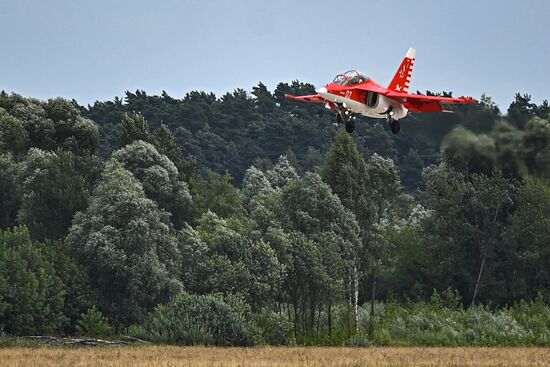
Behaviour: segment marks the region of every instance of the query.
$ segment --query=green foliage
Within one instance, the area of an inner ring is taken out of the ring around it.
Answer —
[[[168,157],[171,160],[178,170],[179,177],[183,180],[187,182],[195,175],[196,163],[195,159],[191,157],[184,158],[181,150],[177,144],[174,137],[169,129],[166,125],[162,124],[156,132],[155,136],[153,140],[156,148],[159,153]]]
[[[477,135],[462,127],[456,127],[450,134],[446,136],[442,146],[443,156],[444,161],[448,163],[460,172],[483,173],[489,174],[495,169],[496,163],[496,152],[495,143],[493,139],[486,135]]]
[[[548,117],[545,119],[535,117],[530,120],[526,124],[522,141],[520,153],[528,169],[530,174],[550,178],[550,123]]]
[[[420,228],[416,225],[408,225],[401,228],[397,228],[392,226],[386,228],[384,232],[385,241],[393,248],[393,253],[389,263],[388,269],[384,272],[379,289],[381,295],[389,298],[394,297],[402,299],[423,300],[428,298],[429,292],[433,290],[429,288],[429,279],[432,272],[432,268],[430,264],[428,251],[424,243],[424,237]]]
[[[98,144],[99,133],[97,124],[81,116],[75,103],[59,98],[50,99],[46,102],[30,99],[26,99],[16,94],[8,95],[4,93],[0,97],[0,151],[3,143],[5,149],[18,157],[22,156],[27,149],[34,147],[45,150],[63,149],[69,151],[78,156],[88,156],[94,154]]]
[[[282,189],[280,203],[276,208],[281,226],[287,234],[280,236],[284,242],[280,256],[288,268],[288,273],[285,290],[295,310],[295,327],[298,334],[308,334],[315,326],[315,308],[330,305],[345,294],[350,294],[350,280],[359,246],[359,227],[352,213],[343,206],[337,196],[332,193],[329,186],[317,174],[307,173],[303,179],[293,181]]]
[[[256,158],[264,158],[274,160],[291,149],[299,162],[308,152],[308,146],[322,153],[326,150],[327,140],[334,135],[334,129],[330,124],[331,114],[320,106],[301,106],[283,97],[282,91],[287,89],[282,85],[273,95],[260,82],[251,95],[240,88],[217,99],[213,94],[194,91],[189,93],[182,99],[175,99],[165,94],[158,96],[149,96],[144,91],[127,92],[124,103],[119,99],[106,102],[97,102],[87,108],[82,108],[86,116],[99,123],[103,135],[101,151],[106,158],[114,146],[112,136],[124,114],[141,113],[153,130],[158,130],[164,123],[173,133],[174,139],[185,156],[192,155],[200,168],[207,167],[221,174],[229,171],[239,184],[245,171]],[[314,91],[313,86],[296,82],[287,87],[295,92]],[[316,119],[309,115],[309,111],[316,111]]]
[[[25,152],[27,143],[27,132],[24,128],[20,120],[6,112],[3,108],[0,107],[0,152],[6,153],[7,152],[11,153],[16,156],[20,156]]]
[[[459,126],[446,136],[442,144],[443,160],[457,170],[466,173],[482,173],[489,174],[496,170],[501,170],[506,177],[515,178],[523,176],[528,173],[535,176],[550,177],[550,172],[547,168],[550,164],[550,124],[547,114],[544,118],[535,116],[529,119],[522,130],[518,130],[505,120],[498,120],[490,134],[476,134]]]
[[[11,231],[0,231],[0,329],[11,335],[23,335],[58,332],[67,320],[63,313],[66,290],[47,254],[47,250],[43,244],[32,243],[29,233],[25,227],[16,227]]]
[[[224,298],[218,295],[194,295],[183,292],[178,295],[167,304],[158,306],[147,317],[142,326],[131,328],[131,333],[136,336],[153,342],[183,345],[249,346],[254,344],[257,332],[254,325],[250,320],[249,308],[242,300],[229,296]]]
[[[203,279],[199,275],[204,269],[208,254],[208,247],[201,239],[199,233],[188,224],[187,223],[184,227],[177,231],[176,235],[178,248],[181,255],[181,265],[179,277],[187,290],[193,291],[201,289]]]
[[[0,229],[5,229],[14,225],[16,216],[20,205],[20,193],[18,185],[18,178],[20,174],[21,166],[15,162],[10,154],[0,154]]]
[[[215,172],[210,170],[205,178],[197,178],[191,182],[193,195],[195,202],[195,209],[198,215],[211,211],[224,218],[228,218],[232,216],[241,216],[244,214],[243,207],[243,197],[239,190],[233,186],[231,176],[227,173],[222,176]]]
[[[257,326],[258,326],[261,338],[261,343],[269,345],[295,345],[293,325],[292,322],[288,319],[288,315],[282,313],[278,313],[271,310],[263,310],[260,314],[256,315],[255,320]]]
[[[298,175],[295,168],[291,164],[286,154],[279,157],[279,158],[276,164],[267,172],[266,176],[270,183],[272,187],[276,188],[280,188],[285,186],[285,185],[298,178]]]
[[[510,295],[515,299],[533,299],[539,291],[548,297],[550,293],[546,285],[550,276],[548,265],[550,258],[550,235],[548,231],[550,227],[550,184],[544,180],[532,177],[527,177],[519,192],[518,207],[516,211],[510,219],[510,225],[505,236],[508,243],[507,254],[511,261],[508,266],[509,274],[508,278]]]
[[[527,122],[532,118],[536,116],[542,118],[548,118],[548,101],[546,100],[539,106],[532,102],[531,101],[531,95],[525,94],[516,93],[513,101],[510,105],[508,109],[508,114],[507,116],[516,127],[523,128]]]
[[[79,116],[79,112],[75,105],[69,101],[65,99],[57,97],[58,98],[52,98],[48,100],[44,107],[46,114],[51,120],[55,122],[66,121],[72,121],[76,120]]]
[[[478,106],[457,106],[454,114],[421,114],[406,118],[401,136],[390,134],[386,126],[360,117],[353,137],[330,124],[333,114],[319,105],[298,103],[284,97],[285,93],[302,94],[315,93],[311,83],[280,83],[272,94],[261,82],[250,93],[239,88],[220,97],[195,91],[178,100],[167,95],[149,96],[143,91],[127,92],[124,98],[83,107],[62,98],[40,101],[0,92],[0,229],[26,225],[0,234],[0,328],[9,333],[74,333],[78,320],[82,332],[98,334],[105,320],[91,305],[96,303],[117,329],[149,319],[149,332],[144,324],[133,329],[154,340],[188,344],[243,344],[412,345],[548,345],[548,308],[542,298],[549,296],[549,224],[550,130],[548,102],[533,104],[528,95],[517,95],[504,118],[489,97],[483,95]],[[181,305],[200,314],[193,319],[176,308]],[[177,304],[173,297],[185,288],[187,292]],[[94,156],[101,135],[99,153],[106,163]],[[223,322],[210,315],[220,309]],[[354,307],[369,301],[370,307]]]
[[[181,180],[178,170],[172,161],[157,151],[153,145],[143,141],[135,141],[112,153],[110,160],[118,162],[127,170],[131,172],[136,179],[140,182],[148,198],[152,200],[162,209],[168,211],[171,215],[171,220],[175,227],[180,228],[184,222],[191,220],[192,210],[192,200],[187,183]]]
[[[75,330],[75,326],[77,321],[83,312],[88,309],[95,296],[90,288],[89,279],[83,268],[77,263],[73,257],[72,251],[66,243],[61,241],[46,241],[42,247],[47,260],[53,267],[63,286],[59,291],[64,294],[63,313],[66,319],[62,329],[59,332],[66,334],[72,334]]]
[[[366,336],[362,335],[355,335],[350,338],[344,342],[344,346],[349,347],[361,347],[359,348],[367,347],[372,345],[372,343]]]
[[[56,98],[48,100],[44,107],[47,117],[53,121],[55,129],[54,138],[56,142],[56,146],[69,151],[79,156],[89,155],[94,153],[98,144],[98,128],[92,121],[82,118],[75,104],[62,98]]]
[[[419,303],[402,306],[395,304],[388,304],[378,317],[378,323],[383,335],[387,335],[390,339],[377,341],[392,345],[413,346],[445,346],[449,347],[466,346],[503,346],[548,345],[550,341],[549,307],[540,301],[528,303],[523,302],[506,309],[492,311],[485,307],[477,307],[466,309],[451,307],[446,307],[439,301],[426,304]]]
[[[28,135],[28,147],[34,147],[46,150],[51,149],[56,145],[55,132],[56,128],[54,122],[47,116],[44,108],[44,104],[36,100],[26,99],[16,94],[12,94],[11,96],[5,95],[1,102],[3,107],[13,116],[21,121]]]
[[[324,166],[322,168],[320,173],[324,180],[331,188],[332,192],[338,196],[344,205],[354,213],[362,226],[368,221],[371,215],[369,211],[370,207],[367,202],[367,196],[370,190],[367,184],[368,180],[367,166],[363,158],[358,151],[353,139],[342,129],[336,136],[326,157]]]
[[[505,120],[502,119],[497,121],[491,135],[495,142],[496,152],[496,158],[500,169],[505,177],[515,178],[520,177],[527,171],[522,156],[521,147],[521,143],[523,139],[523,132],[516,129]]]
[[[246,198],[249,199],[262,192],[267,192],[272,191],[272,187],[264,172],[260,170],[254,166],[251,166],[245,173],[242,186],[242,191]]]
[[[424,163],[419,153],[416,149],[411,148],[407,154],[404,158],[400,166],[401,181],[405,187],[412,191],[419,189],[423,187],[422,172],[424,168]]]
[[[432,213],[422,222],[428,258],[432,265],[432,274],[437,274],[431,283],[432,288],[443,289],[449,286],[458,289],[464,299],[474,302],[478,293],[483,299],[491,299],[502,303],[501,295],[506,285],[502,273],[499,273],[499,261],[507,261],[503,258],[504,230],[513,209],[516,187],[514,182],[506,179],[498,173],[489,176],[476,174],[468,176],[457,172],[445,165],[426,171],[426,206]],[[491,287],[485,287],[490,281]]]
[[[12,335],[49,333],[68,334],[74,332],[74,323],[84,309],[88,307],[90,294],[86,276],[68,254],[66,247],[61,243],[54,242],[40,243],[31,242],[28,231],[25,227],[15,227],[13,231],[0,232],[0,321],[0,328]]]
[[[135,141],[140,140],[146,142],[151,142],[151,136],[148,124],[143,115],[135,112],[130,114],[126,113],[123,115],[121,124],[119,130],[119,146],[123,147],[134,142]]]
[[[29,151],[23,165],[19,179],[20,185],[21,204],[18,214],[18,222],[27,225],[32,237],[40,240],[47,239],[58,239],[65,236],[70,225],[74,214],[78,211],[84,209],[87,205],[90,188],[88,183],[78,170],[76,166],[76,158],[72,153],[63,151],[47,152],[34,148]]]
[[[173,232],[170,227],[167,214],[159,209],[155,203],[147,198],[141,185],[130,172],[126,170],[118,162],[114,161],[108,164],[98,185],[95,189],[87,210],[76,215],[67,238],[81,264],[87,271],[93,287],[101,295],[100,306],[115,323],[124,325],[143,320],[147,312],[160,302],[164,301],[181,289],[181,283],[177,278],[180,255]]]
[[[91,337],[105,337],[111,335],[112,329],[109,324],[107,318],[103,316],[101,312],[94,305],[84,314],[81,315],[81,319],[77,323],[76,330],[79,335]]]
[[[372,222],[380,224],[385,220],[391,223],[403,213],[397,211],[401,185],[397,168],[391,159],[382,157],[375,152],[366,163],[367,181],[367,185],[371,188],[367,195],[368,201],[372,203],[374,212]]]
[[[223,219],[211,212],[207,212],[200,219],[197,229],[202,241],[206,244],[207,250],[204,259],[196,273],[198,280],[194,283],[198,285],[194,290],[200,293],[240,293],[254,309],[259,309],[265,304],[269,304],[281,283],[281,267],[274,250],[261,240],[241,234]]]

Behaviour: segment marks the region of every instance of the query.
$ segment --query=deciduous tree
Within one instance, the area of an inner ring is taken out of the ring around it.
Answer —
[[[175,236],[171,229],[167,214],[163,211],[151,200],[147,198],[139,181],[117,161],[111,161],[106,167],[100,182],[94,191],[89,207],[83,212],[77,214],[67,239],[69,244],[73,247],[78,259],[89,275],[93,287],[101,296],[101,307],[117,325],[126,325],[143,320],[146,314],[159,303],[164,302],[183,288],[178,278],[180,258]]]

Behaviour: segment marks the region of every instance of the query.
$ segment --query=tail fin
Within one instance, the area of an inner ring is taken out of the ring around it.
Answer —
[[[414,48],[409,48],[400,66],[389,85],[388,88],[389,89],[397,92],[408,93],[411,76],[415,59],[416,51]]]

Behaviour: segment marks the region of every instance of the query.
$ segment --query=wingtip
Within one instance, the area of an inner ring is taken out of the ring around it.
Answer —
[[[416,49],[411,47],[412,48],[409,48],[407,52],[405,57],[407,58],[414,59],[415,59],[416,53]]]

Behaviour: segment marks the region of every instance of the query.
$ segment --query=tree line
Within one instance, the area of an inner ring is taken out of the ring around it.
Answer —
[[[0,101],[0,330],[8,335],[129,332],[153,340],[188,344],[249,345],[261,341],[268,343],[331,343],[363,335],[372,341],[384,323],[380,304],[438,304],[433,295],[445,294],[455,307],[505,308],[525,302],[543,302],[549,297],[550,145],[550,126],[547,101],[536,106],[527,95],[517,95],[504,116],[486,95],[477,106],[462,106],[452,115],[413,115],[404,120],[402,134],[394,137],[383,124],[363,118],[352,137],[332,124],[332,115],[321,106],[295,103],[284,98],[284,93],[304,94],[313,91],[313,85],[296,82],[279,84],[272,94],[261,82],[250,94],[241,89],[220,97],[195,91],[178,100],[167,95],[149,96],[144,91],[126,92],[126,98],[84,106],[59,98],[43,101],[1,92]]]

